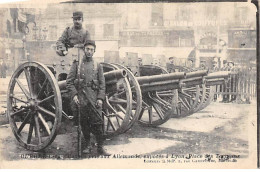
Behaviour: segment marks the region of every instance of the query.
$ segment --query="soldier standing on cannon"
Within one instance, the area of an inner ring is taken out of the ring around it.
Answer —
[[[109,155],[103,148],[104,137],[103,136],[103,127],[102,108],[103,102],[105,98],[105,80],[102,66],[99,64],[92,58],[96,48],[95,42],[91,40],[87,40],[84,45],[84,52],[85,54],[80,61],[74,60],[67,78],[67,88],[70,92],[71,96],[71,108],[74,114],[78,114],[78,107],[79,107],[81,118],[80,124],[82,128],[82,132],[84,136],[87,145],[83,152],[87,154],[91,153],[90,140],[90,133],[94,134],[96,138],[97,144],[97,153],[101,155]],[[83,82],[77,82],[76,79],[79,77]],[[80,83],[79,87],[76,85]],[[80,68],[77,67],[80,66]]]
[[[56,43],[56,53],[61,56],[65,56],[67,54],[68,48],[73,48],[75,45],[80,44],[84,44],[85,41],[91,39],[90,36],[89,32],[82,27],[83,17],[83,13],[80,11],[76,11],[78,12],[73,12],[73,21],[74,25],[71,27],[67,27],[60,38],[58,40]]]

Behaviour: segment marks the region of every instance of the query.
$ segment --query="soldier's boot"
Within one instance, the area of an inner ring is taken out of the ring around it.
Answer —
[[[87,146],[86,147],[82,152],[85,154],[90,154],[92,150],[91,149],[90,142],[91,141],[87,142]]]
[[[110,154],[104,149],[103,144],[103,139],[98,139],[97,142],[97,152],[100,156],[101,155],[107,156],[112,155]]]
[[[112,155],[106,151],[103,147],[102,145],[102,147],[98,147],[97,149],[97,153],[100,155],[109,156]]]

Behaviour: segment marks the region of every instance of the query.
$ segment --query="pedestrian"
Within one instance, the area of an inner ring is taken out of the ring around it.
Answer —
[[[66,55],[69,48],[73,48],[74,46],[78,44],[82,44],[83,45],[86,40],[91,40],[90,35],[88,31],[84,29],[82,25],[83,21],[83,13],[80,11],[75,11],[77,12],[73,12],[73,23],[74,25],[70,27],[67,27],[60,38],[58,40],[56,43],[56,53],[61,56],[65,56]]]
[[[4,60],[3,62],[2,60],[1,64],[1,68],[0,66],[1,70],[1,78],[6,78],[6,73],[8,68]]]
[[[105,80],[102,65],[97,63],[93,56],[96,49],[95,41],[87,40],[84,45],[84,50],[85,54],[80,61],[74,60],[67,78],[67,89],[69,90],[71,97],[71,108],[75,116],[78,112],[78,108],[81,115],[81,119],[80,124],[82,128],[82,132],[84,136],[86,143],[86,147],[82,152],[88,154],[92,152],[90,141],[90,133],[94,134],[97,142],[97,150],[98,154],[103,155],[110,155],[104,150],[103,145],[104,140],[103,133],[103,123],[101,114],[103,102],[105,98]],[[78,76],[78,74],[83,81],[80,85],[79,91],[77,88],[77,83],[74,83]],[[80,67],[78,71],[78,66]]]

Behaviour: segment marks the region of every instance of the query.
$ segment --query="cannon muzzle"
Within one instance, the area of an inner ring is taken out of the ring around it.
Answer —
[[[120,70],[115,70],[104,73],[104,75],[106,82],[107,86],[109,84],[113,84],[117,82],[118,80],[127,76],[127,72],[123,69],[118,69]]]
[[[207,76],[203,77],[207,80],[212,79],[223,78],[227,79],[230,73],[229,71],[221,71],[217,72],[209,73]]]

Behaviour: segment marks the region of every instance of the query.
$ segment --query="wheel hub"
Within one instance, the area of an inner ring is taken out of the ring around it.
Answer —
[[[32,111],[36,110],[37,104],[35,100],[34,99],[30,99],[29,102],[28,106]]]

